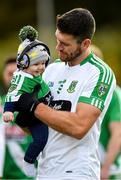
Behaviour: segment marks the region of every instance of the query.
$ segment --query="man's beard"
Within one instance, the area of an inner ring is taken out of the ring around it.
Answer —
[[[76,51],[70,54],[70,55],[63,59],[61,60],[65,62],[70,62],[75,60],[79,57],[81,56],[82,52],[83,51],[79,48],[80,49],[74,50]]]

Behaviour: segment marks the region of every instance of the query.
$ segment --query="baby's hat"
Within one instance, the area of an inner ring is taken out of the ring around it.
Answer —
[[[38,37],[38,33],[32,26],[28,25],[22,28],[19,33],[19,37],[22,43],[19,45],[17,55],[17,67],[20,69],[25,69],[29,67],[29,66],[37,63],[41,61],[45,61],[46,63],[46,65],[48,65],[50,58],[50,51],[47,45],[37,39]]]

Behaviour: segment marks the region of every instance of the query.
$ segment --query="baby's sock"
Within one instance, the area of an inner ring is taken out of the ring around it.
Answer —
[[[23,160],[23,168],[24,172],[27,176],[34,177],[36,176],[36,170],[37,172],[35,165],[27,162]]]

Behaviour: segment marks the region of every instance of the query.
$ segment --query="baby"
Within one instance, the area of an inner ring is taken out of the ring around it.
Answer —
[[[38,91],[38,99],[46,104],[49,104],[49,99],[50,101],[51,96],[48,85],[43,81],[42,76],[41,76],[50,59],[50,52],[48,46],[43,43],[37,40],[38,33],[37,32],[32,26],[24,26],[20,31],[19,36],[22,42],[20,45],[18,49],[17,60],[17,67],[18,69],[14,72],[10,87],[6,96],[5,104],[4,108],[3,119],[5,122],[9,122],[14,120],[14,112],[17,111],[17,102],[20,97],[23,93],[33,93],[34,96],[34,92]],[[22,112],[18,112],[17,119],[16,117],[15,121],[19,126],[23,128],[27,128],[31,134],[33,139],[33,141],[29,146],[25,154],[23,163],[24,167],[25,174],[29,176],[35,176],[36,174],[35,162],[39,154],[44,148],[46,144],[48,137],[48,126],[43,123],[39,120],[31,113]]]

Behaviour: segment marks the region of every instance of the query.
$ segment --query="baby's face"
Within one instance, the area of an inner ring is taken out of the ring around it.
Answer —
[[[41,61],[33,65],[30,65],[26,70],[26,72],[34,76],[37,76],[43,73],[45,69],[45,61]]]

